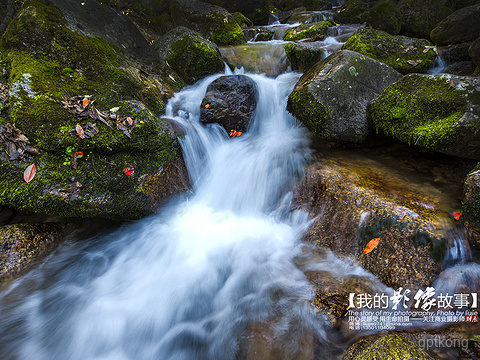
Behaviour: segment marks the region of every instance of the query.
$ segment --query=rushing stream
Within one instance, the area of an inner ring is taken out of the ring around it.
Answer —
[[[199,124],[200,104],[207,86],[216,77],[210,77],[176,95],[168,105],[167,116],[173,117],[173,107],[178,111],[177,121],[181,122],[186,132],[182,145],[193,185],[193,194],[170,205],[160,215],[146,219],[84,243],[66,244],[40,268],[18,280],[0,296],[0,359],[235,359],[252,324],[277,318],[277,331],[289,333],[292,324],[301,324],[300,334],[308,332],[327,342],[323,317],[313,311],[309,304],[311,297],[304,274],[292,262],[293,257],[302,251],[299,240],[308,223],[306,215],[300,212],[290,213],[288,190],[292,182],[300,176],[309,152],[305,132],[285,110],[286,97],[300,75],[288,72],[274,80],[261,75],[252,75],[259,88],[259,100],[254,122],[249,132],[236,139],[229,139],[225,131],[216,125],[205,127]],[[299,340],[295,337],[290,337],[289,352]]]
[[[248,75],[257,83],[259,98],[251,129],[238,138],[230,139],[224,129],[217,125],[203,126],[199,121],[201,101],[209,84],[220,75],[211,76],[177,94],[168,104],[166,116],[180,123],[186,134],[181,143],[193,187],[191,193],[173,201],[160,214],[82,242],[66,242],[38,268],[14,282],[0,294],[0,359],[107,359],[118,360],[129,359],[216,360],[265,358],[280,359],[275,353],[262,357],[273,346],[284,359],[291,359],[303,352],[314,353],[322,359],[333,359],[342,354],[346,340],[332,327],[326,316],[315,311],[310,303],[313,297],[304,271],[322,271],[341,283],[347,277],[358,276],[368,280],[379,291],[390,291],[373,276],[359,267],[339,259],[328,251],[314,257],[300,240],[310,221],[304,212],[290,212],[291,187],[301,176],[310,155],[308,135],[285,110],[287,97],[300,75],[289,72],[272,79],[262,75]],[[261,346],[255,335],[258,328],[267,328],[260,337],[269,335],[270,339]],[[440,277],[437,286],[450,286],[450,282]],[[467,268],[475,275],[478,271],[475,264]],[[462,257],[461,249],[451,257]]]

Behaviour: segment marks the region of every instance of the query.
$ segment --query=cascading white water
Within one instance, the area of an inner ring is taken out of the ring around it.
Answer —
[[[207,86],[216,76],[208,78],[176,95],[168,105],[166,116],[174,117],[173,108],[186,131],[182,145],[193,185],[193,195],[166,208],[161,215],[144,220],[83,244],[66,245],[41,268],[18,280],[0,295],[0,359],[235,359],[251,324],[275,318],[279,323],[278,331],[289,332],[290,323],[302,323],[301,333],[310,332],[318,339],[326,339],[322,316],[314,313],[309,304],[310,295],[303,272],[296,268],[292,261],[299,248],[299,239],[308,223],[306,215],[299,212],[288,213],[288,187],[301,172],[309,153],[305,133],[285,110],[287,95],[300,75],[289,73],[273,79],[258,75],[251,75],[258,87],[259,99],[253,125],[250,130],[239,138],[229,139],[225,131],[217,125],[205,127],[199,124],[200,104]],[[299,346],[294,338],[290,346]]]

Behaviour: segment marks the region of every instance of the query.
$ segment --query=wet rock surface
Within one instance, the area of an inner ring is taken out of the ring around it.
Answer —
[[[316,246],[329,248],[337,254],[358,261],[363,267],[379,277],[383,283],[394,288],[402,287],[417,288],[429,285],[442,269],[442,263],[448,259],[449,249],[457,245],[454,240],[460,237],[462,247],[469,247],[467,238],[446,212],[450,211],[449,202],[459,203],[459,199],[444,199],[441,192],[432,187],[422,189],[406,178],[400,178],[375,160],[355,157],[350,159],[344,158],[324,158],[307,168],[305,177],[294,192],[294,204],[299,208],[306,209],[315,221],[303,237],[305,241]],[[373,238],[380,238],[379,245],[366,255],[363,251],[367,243]]]
[[[241,75],[233,75],[231,76],[223,76],[214,81],[208,86],[206,95],[202,101],[200,115],[201,122],[205,124],[212,123],[218,123],[229,133],[232,129],[243,132],[247,131],[249,125],[256,107],[257,99],[257,88],[255,82],[248,77]]]

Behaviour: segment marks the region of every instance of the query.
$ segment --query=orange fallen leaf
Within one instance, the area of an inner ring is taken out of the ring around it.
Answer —
[[[78,159],[83,157],[83,151],[79,151],[74,153],[74,157]]]
[[[84,131],[81,125],[77,124],[75,129],[80,138],[84,139],[82,138],[86,137],[84,135]]]
[[[462,216],[462,212],[458,211],[453,211],[453,213],[452,213],[454,217],[455,220],[460,220],[458,219]]]
[[[84,98],[83,101],[83,107],[86,108],[88,106],[89,102],[90,102],[88,98]]]
[[[207,110],[209,108],[209,104],[206,104],[205,107]]]
[[[243,134],[242,133],[242,132],[232,129],[229,134],[229,137],[237,137]]]
[[[131,117],[127,117],[126,120],[129,125],[132,125],[133,123],[133,119]]]
[[[36,167],[34,163],[33,164],[27,167],[24,172],[24,180],[28,183],[33,179],[36,173]]]
[[[134,167],[131,165],[128,166],[123,168],[123,173],[124,171],[125,175],[130,176],[134,176]]]
[[[363,252],[365,253],[363,254],[367,254],[373,250],[378,245],[380,238],[374,238],[367,243],[366,247]]]

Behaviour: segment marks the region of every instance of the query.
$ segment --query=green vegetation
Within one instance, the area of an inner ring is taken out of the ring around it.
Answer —
[[[347,41],[344,45],[342,49],[355,51],[369,57],[382,62],[392,67],[396,70],[403,74],[416,73],[425,73],[431,68],[436,57],[433,45],[429,41],[422,39],[412,39],[401,36],[393,36],[383,31],[365,28],[354,33]]]

